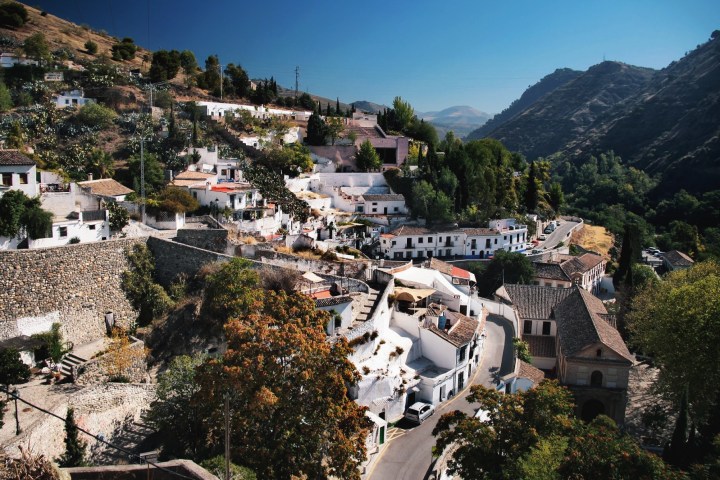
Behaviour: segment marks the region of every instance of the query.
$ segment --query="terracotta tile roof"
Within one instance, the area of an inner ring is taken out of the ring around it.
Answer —
[[[193,171],[184,171],[175,176],[171,184],[175,186],[189,187],[200,183],[204,184],[208,179],[215,176],[216,174]]]
[[[352,302],[352,297],[345,295],[341,296],[337,296],[326,298],[319,298],[315,299],[315,303],[316,307],[324,307],[340,305]]]
[[[584,253],[577,258],[585,265],[587,271],[595,267],[601,263],[606,260],[602,256],[592,253]]]
[[[565,274],[569,277],[577,273],[581,274],[586,273],[587,269],[585,265],[581,260],[576,257],[570,259],[561,263],[560,267]]]
[[[456,347],[460,347],[469,343],[472,339],[478,329],[480,323],[476,320],[456,312],[446,311],[446,317],[454,322],[449,331],[441,330],[431,324],[430,330]]]
[[[527,335],[523,335],[522,340],[528,343],[531,356],[534,357],[553,358],[556,356],[555,343],[555,337],[551,336]]]
[[[420,235],[432,234],[437,233],[424,227],[403,225],[390,232],[390,234],[395,236],[412,235]]]
[[[540,383],[545,377],[545,373],[541,370],[529,363],[525,362],[521,360],[518,360],[520,366],[518,374],[518,377],[525,378],[529,379],[536,385]]]
[[[17,150],[0,150],[0,165],[4,165],[29,166],[36,165],[35,161],[23,154]]]
[[[497,235],[498,233],[496,230],[487,228],[463,228],[458,231],[464,233],[468,236],[478,236]]]
[[[468,271],[455,266],[446,262],[439,260],[436,258],[432,258],[427,262],[427,266],[431,269],[433,269],[451,277],[469,280],[472,278],[472,273]]]
[[[447,311],[447,306],[441,304],[431,303],[427,308],[427,314],[431,315],[432,316],[440,316],[442,313]]]
[[[539,278],[554,280],[567,281],[571,281],[571,280],[558,263],[532,262],[535,269],[535,276]]]
[[[553,307],[569,296],[573,289],[529,285],[524,285],[506,284],[500,288],[504,288],[510,300],[517,310],[521,319],[551,319]]]
[[[601,300],[584,290],[576,286],[569,289],[572,293],[555,307],[554,311],[561,348],[565,356],[572,356],[589,346],[598,343],[605,345],[630,362],[635,360],[617,330],[604,319],[608,314]]]
[[[129,194],[133,192],[133,190],[126,187],[113,179],[100,179],[96,180],[78,182],[78,185],[85,189],[89,190],[90,194],[101,196],[120,196]]]
[[[675,250],[673,250],[663,254],[663,256],[667,262],[674,267],[688,267],[693,266],[694,262],[689,256],[682,252]]]

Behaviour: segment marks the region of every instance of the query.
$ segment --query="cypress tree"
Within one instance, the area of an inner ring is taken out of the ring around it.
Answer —
[[[86,444],[78,438],[78,428],[74,418],[74,408],[68,408],[65,423],[65,434],[66,432],[65,444],[66,450],[64,455],[57,460],[59,465],[64,468],[83,466],[85,463],[85,450]]]
[[[681,395],[679,411],[666,459],[673,465],[680,468],[685,467],[687,441],[688,417],[688,391],[687,386]]]
[[[527,185],[525,193],[525,206],[528,212],[535,212],[538,206],[539,196],[537,184],[536,173],[536,169],[534,161],[530,165],[528,176]]]
[[[339,101],[339,97],[336,97],[336,115],[340,116],[341,114],[340,104]]]
[[[329,103],[327,103],[326,106],[326,116],[332,116],[332,111]]]

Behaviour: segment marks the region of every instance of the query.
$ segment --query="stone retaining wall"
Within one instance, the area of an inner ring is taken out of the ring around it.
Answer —
[[[220,253],[226,253],[228,248],[228,231],[224,229],[179,229],[176,234],[175,241],[184,244]]]
[[[54,322],[61,323],[63,337],[77,344],[89,342],[105,335],[104,314],[108,311],[114,312],[117,325],[127,327],[136,319],[137,313],[132,307],[121,288],[121,273],[128,269],[127,251],[132,245],[145,242],[147,238],[133,238],[29,250],[0,251],[0,340],[47,331]]]
[[[154,237],[149,237],[147,242],[148,246],[155,258],[155,275],[156,279],[161,285],[168,287],[176,278],[180,273],[184,273],[192,278],[203,266],[216,261],[228,261],[234,257],[231,256],[206,250],[200,248]]]

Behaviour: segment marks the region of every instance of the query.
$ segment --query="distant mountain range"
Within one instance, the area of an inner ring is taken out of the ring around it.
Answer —
[[[612,150],[630,164],[661,177],[661,187],[672,191],[682,188],[695,192],[720,189],[720,37],[716,37],[660,71],[614,62],[603,62],[583,72],[559,70],[541,80],[502,113],[497,115],[483,127],[468,134],[468,139],[491,137],[500,140],[511,150],[521,152],[529,159],[557,154],[574,161],[583,161],[593,155]]]
[[[456,137],[463,137],[478,127],[484,125],[492,115],[468,106],[453,106],[437,112],[416,112],[418,117],[426,121],[430,121],[436,128],[441,139],[447,131],[453,131]]]

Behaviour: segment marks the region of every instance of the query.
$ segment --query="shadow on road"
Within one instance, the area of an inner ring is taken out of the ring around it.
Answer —
[[[491,373],[498,376],[498,378],[504,376],[512,371],[514,354],[512,342],[513,336],[513,332],[511,324],[505,318],[495,315],[489,315],[487,321],[494,324],[503,329],[504,334],[505,344],[503,351],[501,363],[499,370],[496,373],[497,366],[490,370]]]

